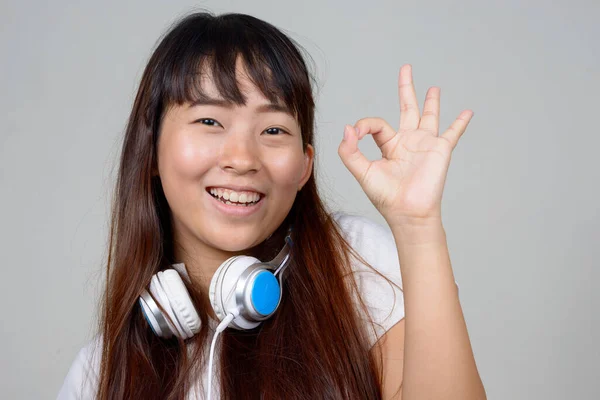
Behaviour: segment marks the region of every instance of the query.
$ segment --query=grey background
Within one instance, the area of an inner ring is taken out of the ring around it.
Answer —
[[[600,253],[598,92],[600,88],[599,3],[595,1],[525,2],[467,2],[229,1],[41,2],[12,1],[0,4],[0,111],[2,119],[0,165],[0,247],[3,262],[0,297],[2,307],[0,397],[10,399],[54,398],[78,350],[93,336],[106,252],[109,202],[122,135],[142,70],[160,34],[179,16],[203,6],[217,13],[232,11],[249,13],[277,25],[301,43],[314,58],[319,81],[317,158],[318,178],[331,207],[362,213],[385,223],[336,155],[344,126],[366,116],[379,116],[398,126],[397,72],[403,63],[412,63],[421,108],[427,88],[434,85],[442,87],[441,127],[445,129],[462,109],[474,109],[474,118],[454,153],[444,194],[443,213],[455,275],[479,370],[490,399],[600,399],[597,270]],[[360,144],[371,160],[380,155],[369,137]]]

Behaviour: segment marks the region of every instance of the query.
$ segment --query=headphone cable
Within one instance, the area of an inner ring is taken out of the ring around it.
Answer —
[[[235,311],[228,314],[221,322],[216,329],[215,333],[213,337],[210,349],[209,362],[208,375],[207,396],[207,400],[211,400],[212,390],[212,379],[213,371],[212,373],[214,354],[216,341],[219,335],[223,330],[227,328],[229,324],[233,319],[239,315],[239,311],[236,309]]]

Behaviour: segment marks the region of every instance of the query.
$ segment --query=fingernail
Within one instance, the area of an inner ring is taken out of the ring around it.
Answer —
[[[344,137],[343,139],[344,141],[348,139],[350,133],[349,128],[349,127],[347,124],[344,129]]]
[[[355,129],[357,135],[359,135],[360,131],[359,133],[359,128],[357,127],[353,128]]]

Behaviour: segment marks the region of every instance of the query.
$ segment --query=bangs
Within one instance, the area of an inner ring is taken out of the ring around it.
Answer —
[[[303,114],[300,109],[302,104],[307,105],[303,94],[310,90],[310,81],[305,72],[306,67],[302,58],[298,52],[293,50],[293,46],[283,42],[277,33],[263,29],[253,29],[252,24],[240,24],[239,19],[233,20],[224,15],[217,19],[208,19],[204,21],[191,21],[187,24],[183,23],[179,32],[173,32],[171,51],[166,58],[170,61],[165,69],[162,84],[162,102],[166,109],[174,104],[192,103],[210,98],[203,89],[202,82],[207,79],[212,80],[221,98],[237,106],[246,105],[246,99],[239,87],[236,75],[236,62],[240,56],[250,80],[271,103],[284,105],[292,116],[297,117]]]

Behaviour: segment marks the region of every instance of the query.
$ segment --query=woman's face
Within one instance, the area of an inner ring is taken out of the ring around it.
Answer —
[[[242,92],[247,98],[247,105],[239,107],[229,104],[217,104],[221,98],[208,75],[202,82],[204,92],[217,102],[202,104],[174,106],[167,111],[163,119],[158,144],[158,172],[172,215],[175,240],[188,253],[222,258],[260,244],[280,226],[291,208],[298,191],[309,179],[312,169],[314,150],[309,144],[303,152],[301,132],[297,120],[291,115],[274,107],[250,81],[242,64],[238,61],[236,75]],[[240,202],[259,199],[255,205],[228,205],[213,196],[216,189],[216,195]]]

